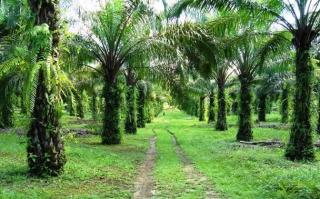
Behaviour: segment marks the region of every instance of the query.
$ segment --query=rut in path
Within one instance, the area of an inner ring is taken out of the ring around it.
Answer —
[[[134,185],[134,193],[133,198],[136,199],[144,199],[151,198],[153,194],[152,194],[154,186],[153,173],[153,169],[155,164],[156,154],[156,136],[153,136],[150,140],[150,146],[145,159],[144,163],[140,166],[138,176]]]
[[[175,147],[175,150],[179,158],[183,164],[183,169],[187,176],[189,182],[195,186],[199,185],[203,185],[205,189],[205,198],[208,199],[219,199],[220,197],[218,193],[214,191],[212,186],[208,179],[194,167],[190,159],[186,156],[178,142],[176,137],[173,132],[167,129],[167,132],[171,134],[172,136],[172,140]]]

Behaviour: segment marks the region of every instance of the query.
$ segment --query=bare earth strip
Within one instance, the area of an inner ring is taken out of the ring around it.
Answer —
[[[135,191],[133,197],[135,199],[144,199],[151,198],[153,194],[154,184],[153,173],[153,169],[155,164],[156,156],[156,138],[154,135],[150,140],[150,147],[147,153],[145,161],[140,167],[139,169],[139,173],[135,183],[134,188]]]
[[[205,176],[196,169],[193,165],[190,159],[186,156],[178,142],[176,137],[173,132],[167,129],[167,130],[172,136],[173,143],[175,147],[176,152],[179,158],[183,164],[183,169],[187,176],[189,182],[194,185],[203,185],[205,188],[205,198],[208,199],[218,199],[220,198],[218,193],[214,191],[214,190],[211,184],[208,180],[206,176]]]

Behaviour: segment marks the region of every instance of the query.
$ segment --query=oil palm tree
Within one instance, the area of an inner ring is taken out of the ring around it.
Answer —
[[[101,66],[100,75],[102,75],[105,83],[103,92],[105,100],[104,120],[103,131],[101,135],[103,144],[118,144],[121,142],[120,123],[120,89],[118,83],[117,77],[121,68],[123,68],[130,58],[136,54],[140,54],[145,48],[144,45],[149,37],[149,23],[145,20],[146,8],[144,4],[139,1],[134,2],[119,0],[114,0],[107,3],[106,7],[95,16],[92,20],[92,34],[87,37],[87,42],[85,42],[85,48],[89,49],[92,56],[100,62]]]
[[[287,41],[287,35],[281,32],[272,36],[261,34],[257,34],[251,31],[250,31],[250,27],[243,26],[241,30],[245,30],[243,33],[226,38],[225,42],[227,47],[226,48],[230,50],[227,59],[230,63],[232,68],[234,72],[237,76],[240,83],[240,100],[239,107],[240,105],[239,118],[239,127],[237,135],[237,140],[242,140],[247,141],[252,139],[251,116],[251,105],[252,97],[251,92],[254,81],[258,74],[259,70],[265,66],[265,64],[272,54],[273,57],[277,51],[278,53],[280,48],[288,48]],[[245,29],[249,28],[247,31]],[[248,31],[251,33],[246,32]]]
[[[275,55],[271,60],[266,61],[263,68],[258,72],[258,76],[255,82],[256,86],[256,93],[258,100],[258,121],[266,122],[266,108],[267,100],[271,98],[272,96],[276,96],[282,93],[283,89],[287,87],[288,81],[292,81],[293,74],[292,71],[292,57],[290,53],[288,56],[279,56]],[[284,105],[285,112],[288,110],[285,108],[287,101],[287,97],[281,101],[281,106]],[[289,92],[283,92],[285,96]],[[283,116],[286,115],[286,116],[289,114],[282,114]]]
[[[129,66],[125,72],[126,82],[127,86],[126,99],[127,108],[125,126],[126,133],[132,134],[136,134],[137,130],[137,100],[136,95],[137,97],[136,90],[137,83],[138,81],[137,76],[133,68]]]
[[[212,122],[213,119],[214,121],[214,96],[215,82],[210,80],[199,77],[194,81],[189,81],[191,82],[187,85],[189,92],[194,95],[195,95],[195,97],[199,99],[199,121],[204,121],[205,119],[205,99],[209,97],[208,116],[211,116],[208,118],[208,122]]]
[[[18,2],[12,0],[1,4],[0,15],[0,69],[3,69],[4,65],[9,64],[8,62],[12,61],[10,55],[12,52],[12,46],[14,46],[14,39],[16,32],[17,27],[15,24],[20,18],[15,16],[12,20],[12,16],[16,13],[12,13],[12,9],[15,10],[21,6],[14,5]],[[0,70],[0,79],[1,83],[0,90],[1,90],[0,95],[0,128],[5,128],[13,126],[13,103],[12,97],[14,93],[5,91],[11,89],[13,81],[10,81],[16,77],[17,73],[10,73],[10,75],[2,75],[6,72]]]
[[[47,1],[41,0],[30,0],[29,3],[30,8],[34,17],[34,28],[31,33],[31,52],[34,57],[33,64],[37,67],[34,67],[34,76],[38,75],[36,88],[34,94],[35,98],[30,128],[27,134],[28,140],[27,153],[28,151],[28,162],[31,174],[36,175],[57,175],[62,172],[66,159],[64,151],[63,142],[60,136],[59,111],[57,104],[59,104],[59,97],[58,93],[60,89],[59,87],[57,77],[53,74],[57,74],[59,69],[58,62],[59,57],[58,48],[60,37],[59,30],[60,26],[59,17],[59,0],[51,0]]]
[[[30,128],[27,134],[28,139],[27,150],[27,157],[29,169],[31,175],[57,175],[61,173],[66,160],[64,153],[63,143],[60,136],[59,123],[59,110],[57,106],[60,103],[61,79],[57,76],[62,74],[58,66],[58,54],[57,50],[59,42],[59,13],[58,11],[59,1],[33,1],[29,0],[28,4],[32,14],[31,18],[26,5],[21,0],[19,4],[14,3],[11,5],[20,5],[19,13],[23,22],[27,26],[21,26],[20,34],[16,39],[19,43],[14,51],[15,58],[11,58],[6,62],[1,64],[1,70],[3,77],[15,76],[4,84],[9,86],[16,79],[14,84],[19,86],[10,87],[13,88],[18,87],[23,90],[25,100],[29,106],[29,110],[32,111]],[[8,92],[15,93],[14,88]],[[26,96],[30,97],[28,101]]]
[[[238,10],[242,9],[257,12],[265,13],[275,17],[277,23],[289,32],[292,36],[292,44],[295,48],[295,67],[296,83],[293,124],[291,130],[289,142],[285,154],[286,157],[291,160],[314,160],[315,157],[312,140],[311,111],[310,111],[312,78],[313,70],[310,60],[310,51],[313,43],[320,34],[320,2],[317,0],[304,0],[288,1],[278,0],[261,3],[251,0],[183,0],[179,2],[180,9],[190,6],[193,6],[203,8],[212,8]]]

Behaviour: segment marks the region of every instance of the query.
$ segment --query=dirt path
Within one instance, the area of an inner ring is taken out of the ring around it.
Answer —
[[[146,158],[144,163],[140,166],[138,176],[135,183],[134,188],[134,193],[133,198],[136,199],[144,199],[151,198],[153,194],[154,184],[153,175],[153,169],[155,164],[156,156],[156,136],[153,136],[150,140],[150,147],[147,153]]]
[[[206,177],[195,168],[192,163],[185,154],[180,146],[174,133],[167,129],[168,133],[172,134],[172,140],[175,147],[175,150],[178,156],[183,164],[183,169],[187,176],[188,180],[188,182],[196,186],[196,185],[200,185],[204,186],[205,190],[205,198],[208,199],[218,199],[220,198],[218,193],[214,191],[214,190],[211,184]]]

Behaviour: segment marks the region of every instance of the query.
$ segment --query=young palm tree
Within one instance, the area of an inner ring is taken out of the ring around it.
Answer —
[[[214,96],[215,82],[207,79],[201,78],[199,78],[192,82],[191,82],[187,85],[189,93],[193,94],[195,97],[199,99],[199,121],[204,121],[205,119],[205,100],[208,96],[209,97],[208,116],[209,116],[208,120],[209,124],[213,119],[214,121]]]
[[[288,47],[286,37],[282,32],[269,38],[264,37],[260,38],[255,36],[252,38],[250,35],[246,40],[246,36],[242,36],[241,43],[236,36],[235,40],[231,39],[231,49],[233,52],[230,59],[234,68],[234,70],[237,75],[240,82],[240,96],[239,125],[239,129],[237,135],[237,140],[241,140],[248,141],[252,139],[251,110],[251,106],[252,96],[251,91],[253,83],[260,69],[267,66],[266,64],[267,60],[271,59],[269,54],[272,53],[271,55],[274,56],[274,53],[278,51],[280,47],[283,48]]]
[[[230,66],[223,58],[225,57],[223,51],[216,48],[217,44],[209,38],[204,38],[205,42],[200,41],[193,44],[185,44],[192,46],[191,48],[187,46],[183,50],[186,54],[189,59],[190,63],[203,77],[208,78],[212,78],[217,85],[218,89],[218,114],[216,122],[216,130],[222,131],[227,130],[226,111],[226,103],[225,90],[226,84],[232,73],[232,70],[229,70]],[[200,111],[201,109],[201,102],[200,104]]]
[[[258,121],[266,121],[266,104],[268,98],[269,100],[272,96],[276,96],[281,93],[282,93],[282,89],[287,82],[291,79],[293,75],[291,71],[292,60],[292,56],[284,57],[280,57],[276,55],[270,60],[265,62],[265,67],[260,70],[256,83],[257,84],[256,88],[257,88],[256,92],[258,100]],[[286,104],[287,101],[283,100],[281,106]]]
[[[146,121],[145,114],[145,106],[147,93],[147,89],[148,89],[146,81],[142,81],[144,80],[137,82],[138,93],[137,106],[138,111],[137,112],[137,127],[142,128],[146,127],[145,126]]]
[[[286,85],[285,83],[282,87],[281,100],[281,110],[280,108],[281,116],[281,122],[284,123],[288,123],[289,115],[289,90],[290,88],[288,82]]]
[[[215,95],[214,90],[212,90],[209,95],[208,113],[208,123],[212,123],[215,122]]]
[[[105,84],[103,93],[105,100],[105,105],[103,125],[102,140],[102,144],[118,144],[121,142],[120,123],[120,90],[117,78],[119,72],[126,62],[136,54],[141,54],[149,34],[148,23],[144,20],[146,7],[140,2],[134,2],[119,0],[114,0],[107,3],[106,7],[93,18],[92,35],[87,36],[86,48],[90,50],[91,55],[99,61],[101,65],[100,73],[103,77]]]
[[[126,98],[127,110],[126,114],[125,127],[126,133],[132,134],[136,134],[137,132],[137,105],[136,92],[137,78],[135,72],[134,72],[132,67],[128,67],[128,68],[125,73],[127,87]]]

